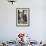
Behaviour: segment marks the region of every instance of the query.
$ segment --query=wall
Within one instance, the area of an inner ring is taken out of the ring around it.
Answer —
[[[41,40],[46,40],[46,35],[45,37],[46,33],[46,1],[44,0],[17,0],[16,3],[13,4],[13,5],[9,2],[6,0],[0,0],[0,40],[12,40],[10,39],[15,40],[16,39],[18,32],[24,31],[25,32],[31,35],[31,38],[34,40],[40,41]],[[16,27],[16,8],[30,8],[30,27]]]

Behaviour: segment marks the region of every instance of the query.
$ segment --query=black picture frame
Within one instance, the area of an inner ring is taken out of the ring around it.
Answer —
[[[21,27],[26,27],[30,26],[30,8],[16,8],[16,26]]]

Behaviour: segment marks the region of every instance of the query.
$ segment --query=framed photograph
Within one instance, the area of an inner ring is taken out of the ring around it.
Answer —
[[[30,9],[28,8],[16,8],[16,26],[30,26]]]

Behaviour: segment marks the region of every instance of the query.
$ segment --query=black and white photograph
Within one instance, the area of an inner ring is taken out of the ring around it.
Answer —
[[[29,21],[30,19],[29,20],[30,15],[29,12],[30,14],[29,9],[30,8],[16,8],[16,25],[19,26],[29,26]]]

